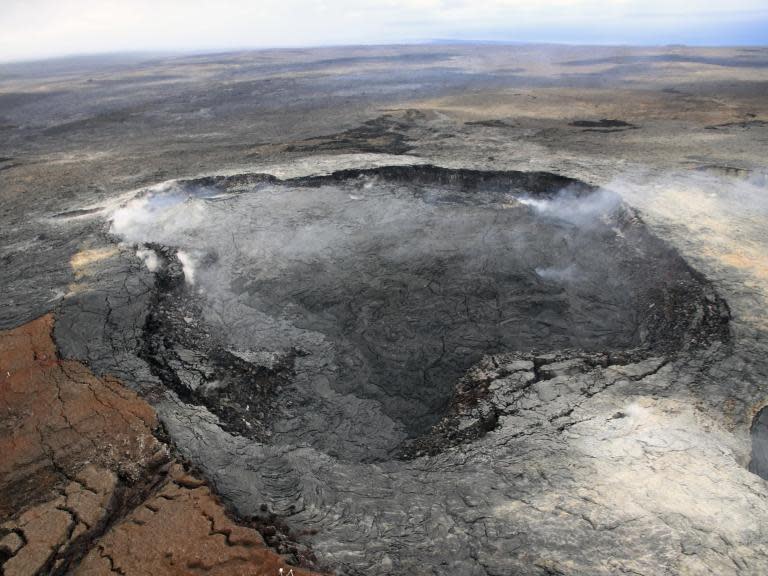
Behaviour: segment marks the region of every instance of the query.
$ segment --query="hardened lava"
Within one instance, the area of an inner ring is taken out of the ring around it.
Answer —
[[[727,335],[727,309],[704,279],[690,268],[676,252],[650,234],[636,214],[611,193],[551,174],[478,172],[419,166],[338,172],[328,176],[281,181],[260,175],[179,182],[150,192],[123,207],[113,218],[112,233],[140,246],[140,255],[155,268],[158,287],[146,325],[142,354],[162,381],[188,401],[203,404],[220,417],[227,430],[277,444],[308,445],[337,457],[355,460],[382,460],[402,453],[403,446],[429,431],[452,407],[459,379],[484,356],[509,351],[583,350],[588,352],[633,351],[634,356],[693,347]]]

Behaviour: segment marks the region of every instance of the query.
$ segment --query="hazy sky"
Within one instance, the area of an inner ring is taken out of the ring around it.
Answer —
[[[0,0],[0,61],[84,53],[155,50],[198,50],[235,48],[408,42],[443,39],[527,41],[612,44],[768,44],[768,0],[324,0]]]

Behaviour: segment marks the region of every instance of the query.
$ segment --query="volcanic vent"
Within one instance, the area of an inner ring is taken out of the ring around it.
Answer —
[[[176,183],[149,191],[114,213],[112,232],[139,247],[139,255],[157,272],[160,289],[148,321],[144,354],[162,380],[186,398],[207,405],[231,431],[282,445],[309,446],[345,460],[389,459],[407,439],[425,434],[447,412],[459,378],[485,355],[507,351],[578,349],[589,351],[653,350],[667,352],[698,344],[727,332],[727,310],[706,282],[687,266],[678,254],[649,233],[640,219],[611,193],[547,173],[478,172],[420,166],[339,172],[326,176],[281,181],[264,175],[211,178]]]

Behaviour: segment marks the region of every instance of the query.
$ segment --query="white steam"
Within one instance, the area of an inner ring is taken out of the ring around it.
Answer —
[[[205,205],[189,194],[180,190],[175,182],[171,181],[149,189],[145,195],[131,200],[115,210],[112,214],[110,232],[130,243],[139,243],[153,241],[169,244],[181,233],[201,223],[205,215]]]
[[[190,285],[194,285],[197,268],[196,260],[187,252],[180,250],[177,253],[177,257],[182,265],[182,267],[186,282]]]
[[[549,281],[561,283],[567,283],[572,282],[578,278],[578,268],[575,264],[571,264],[564,267],[556,267],[536,268],[535,271],[538,276],[543,279]]]
[[[531,208],[542,216],[558,219],[580,227],[589,226],[595,223],[602,221],[619,207],[621,200],[620,196],[610,190],[600,189],[590,194],[580,195],[569,188],[565,188],[553,197],[548,199],[525,197],[518,197],[517,201]]]
[[[731,286],[737,277],[741,287],[725,293],[735,314],[767,329],[768,325],[756,310],[768,306],[768,236],[765,231],[768,220],[768,195],[766,170],[737,170],[724,167],[711,166],[701,170],[666,172],[638,171],[625,174],[606,185],[621,195],[627,203],[638,209],[650,226],[663,226],[664,232],[696,267],[718,283]]]
[[[153,272],[157,270],[160,264],[159,259],[156,253],[150,249],[142,248],[136,251],[137,257],[141,259],[147,267],[149,271]]]
[[[112,212],[110,232],[126,242],[134,244],[156,243],[179,248],[177,255],[182,267],[186,282],[190,285],[195,285],[199,278],[201,248],[197,244],[196,239],[206,226],[216,226],[211,221],[211,212],[205,199],[214,197],[214,191],[201,189],[190,192],[182,189],[175,181],[170,181],[148,189],[140,196],[126,202]],[[157,252],[143,246],[136,251],[137,257],[141,259],[150,271],[156,271],[160,266],[161,262]]]

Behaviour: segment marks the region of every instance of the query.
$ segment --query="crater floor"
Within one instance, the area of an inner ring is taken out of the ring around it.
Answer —
[[[114,212],[110,231],[121,240],[138,244],[138,254],[165,280],[150,313],[143,354],[171,389],[217,414],[227,430],[280,445],[310,446],[341,459],[379,460],[392,456],[404,440],[427,432],[447,410],[459,378],[486,355],[512,350],[558,350],[617,351],[635,348],[668,352],[697,340],[719,312],[714,293],[673,250],[653,237],[616,195],[548,174],[487,174],[418,167],[339,173],[326,177],[272,183],[255,176],[250,187],[238,179],[176,183],[148,191]],[[206,363],[224,353],[245,372],[238,378]],[[209,335],[213,335],[220,352],[212,354]]]

